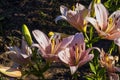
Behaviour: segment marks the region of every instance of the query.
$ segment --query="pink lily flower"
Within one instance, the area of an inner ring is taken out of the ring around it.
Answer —
[[[99,49],[95,47],[91,48],[90,48],[86,50],[85,47],[84,37],[82,33],[76,33],[73,40],[69,46],[63,50],[58,53],[58,55],[61,61],[68,65],[70,68],[71,74],[74,74],[78,68],[79,67],[80,67],[89,61],[93,59],[94,55],[93,54],[89,54],[92,49],[98,49],[99,51]]]
[[[111,14],[112,15],[108,17],[108,12],[104,6],[103,4],[99,3],[100,4],[95,4],[94,8],[95,8],[96,19],[91,17],[86,17],[86,20],[92,24],[94,26],[98,33],[98,35],[104,39],[113,40],[116,38],[120,37],[120,28],[119,30],[120,26],[119,28],[120,22],[120,10],[116,11],[115,12]]]
[[[100,63],[102,67],[105,67],[108,73],[108,75],[110,79],[111,80],[119,80],[119,75],[114,72],[120,72],[120,68],[115,66],[115,62],[118,61],[118,56],[113,57],[113,56],[106,53],[102,50],[100,54]]]
[[[24,65],[29,63],[31,54],[32,54],[32,52],[30,48],[24,40],[23,38],[22,41],[22,46],[20,50],[20,48],[16,46],[12,47],[9,47],[7,48],[11,50],[7,52],[7,53],[13,62],[14,61],[16,63],[21,64],[19,65]]]
[[[39,44],[33,44],[33,46],[38,48],[38,52],[40,53],[42,57],[46,59],[48,61],[58,61],[58,58],[57,53],[61,50],[68,46],[72,40],[73,36],[72,36],[65,38],[61,39],[60,35],[55,35],[53,36],[49,39],[44,33],[39,30],[34,30],[33,33],[34,36],[38,43]]]
[[[68,10],[68,8],[66,6],[62,5],[60,6],[60,10],[62,15],[58,16],[55,20],[56,24],[57,22],[57,21],[61,19],[65,20],[69,23],[74,27],[80,31],[86,32],[87,23],[84,18],[86,17],[88,13],[88,9],[87,9],[81,4],[77,3],[74,10]]]

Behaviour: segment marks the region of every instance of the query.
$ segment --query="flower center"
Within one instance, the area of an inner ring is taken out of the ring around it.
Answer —
[[[107,32],[109,33],[112,29],[113,25],[112,27],[113,23],[113,18],[109,18],[108,21],[108,27],[106,31]]]
[[[56,52],[60,47],[60,43],[62,40],[60,35],[59,34],[55,34],[52,36],[51,43],[51,53],[53,54],[57,53]]]

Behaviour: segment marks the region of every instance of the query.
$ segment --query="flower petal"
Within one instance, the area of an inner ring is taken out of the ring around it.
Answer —
[[[120,38],[116,38],[114,41],[114,43],[118,45],[119,47],[120,45]]]
[[[61,16],[61,15],[55,18],[55,23],[57,23],[57,21],[63,19],[63,20],[67,20],[66,16]]]
[[[14,51],[10,51],[6,52],[9,56],[11,60],[19,64],[23,65],[29,63],[29,59],[27,55],[23,55],[22,57],[22,55],[17,53]],[[23,56],[24,56],[24,57],[23,58]],[[25,57],[27,58],[24,58]]]
[[[72,75],[77,71],[78,67],[79,66],[70,66],[70,70]]]
[[[32,52],[30,48],[27,44],[27,43],[23,38],[22,41],[22,49],[21,47],[22,54],[28,55],[32,54]]]
[[[94,26],[92,27],[96,27],[95,28],[99,33],[100,31],[99,26],[97,22],[94,18],[90,17],[89,17],[84,18]]]
[[[22,76],[22,74],[20,70],[15,68],[5,67],[0,67],[0,72],[4,74],[5,75],[9,76],[10,77],[17,77],[15,78],[19,77],[18,78]]]
[[[98,23],[100,25],[101,29],[101,30],[105,30],[107,27],[107,25],[108,13],[105,7],[100,3],[101,4],[95,4],[95,12]]]
[[[107,36],[105,37],[109,40],[113,40],[120,37],[120,31],[119,31],[114,32],[116,33],[110,34]]]
[[[80,61],[78,65],[81,66],[92,60],[94,56],[93,54],[88,54],[90,55],[86,55],[83,60]]]
[[[66,64],[70,65],[69,64],[70,60],[70,55],[69,48],[66,48],[66,49],[59,52],[58,55],[59,59]]]
[[[39,49],[38,51],[39,55],[40,53],[42,57],[45,57],[46,55],[46,51],[38,44],[32,44],[32,47],[37,47]],[[50,50],[49,49],[48,47],[47,50]],[[48,55],[50,52],[51,51],[49,51]]]
[[[68,36],[70,37],[63,38],[63,40],[61,42],[60,46],[61,48],[65,48],[70,44],[74,37],[75,36]]]
[[[50,45],[48,37],[41,31],[39,30],[35,30],[32,32],[35,38],[44,50],[45,50],[48,45]]]
[[[74,38],[71,43],[70,45],[71,47],[77,45],[75,44],[81,45],[79,44],[84,44],[84,37],[82,33],[76,33],[74,36]]]
[[[113,12],[109,18],[112,18],[114,22],[113,23],[115,24],[116,28],[120,29],[120,25],[119,27],[120,23],[120,10],[116,10],[118,11]]]
[[[77,3],[76,2],[76,6],[75,11],[78,11],[86,9],[84,5]]]
[[[109,73],[109,76],[110,80],[120,80],[119,77],[119,75],[115,73]]]
[[[114,67],[116,72],[120,72],[120,68],[118,67]]]
[[[67,14],[68,8],[66,6],[62,5],[60,7],[60,11],[63,16],[66,16]]]

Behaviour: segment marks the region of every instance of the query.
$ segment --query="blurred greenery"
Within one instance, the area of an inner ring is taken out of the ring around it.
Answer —
[[[108,12],[113,12],[119,9],[120,11],[120,0],[106,0],[108,1],[104,2],[105,7],[110,11]]]

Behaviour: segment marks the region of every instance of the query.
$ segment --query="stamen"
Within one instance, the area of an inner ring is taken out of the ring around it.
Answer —
[[[76,56],[76,65],[78,63],[79,59],[79,53],[80,51],[78,46],[76,42],[75,46],[75,50]]]
[[[104,58],[105,56],[105,62],[108,63],[109,62],[109,58],[107,54],[105,54]]]
[[[73,4],[72,9],[74,12],[75,10],[75,6]]]
[[[109,18],[109,23],[110,25],[113,21],[113,19],[111,18]]]
[[[55,42],[55,40],[53,39],[51,39],[51,53],[54,54]]]

